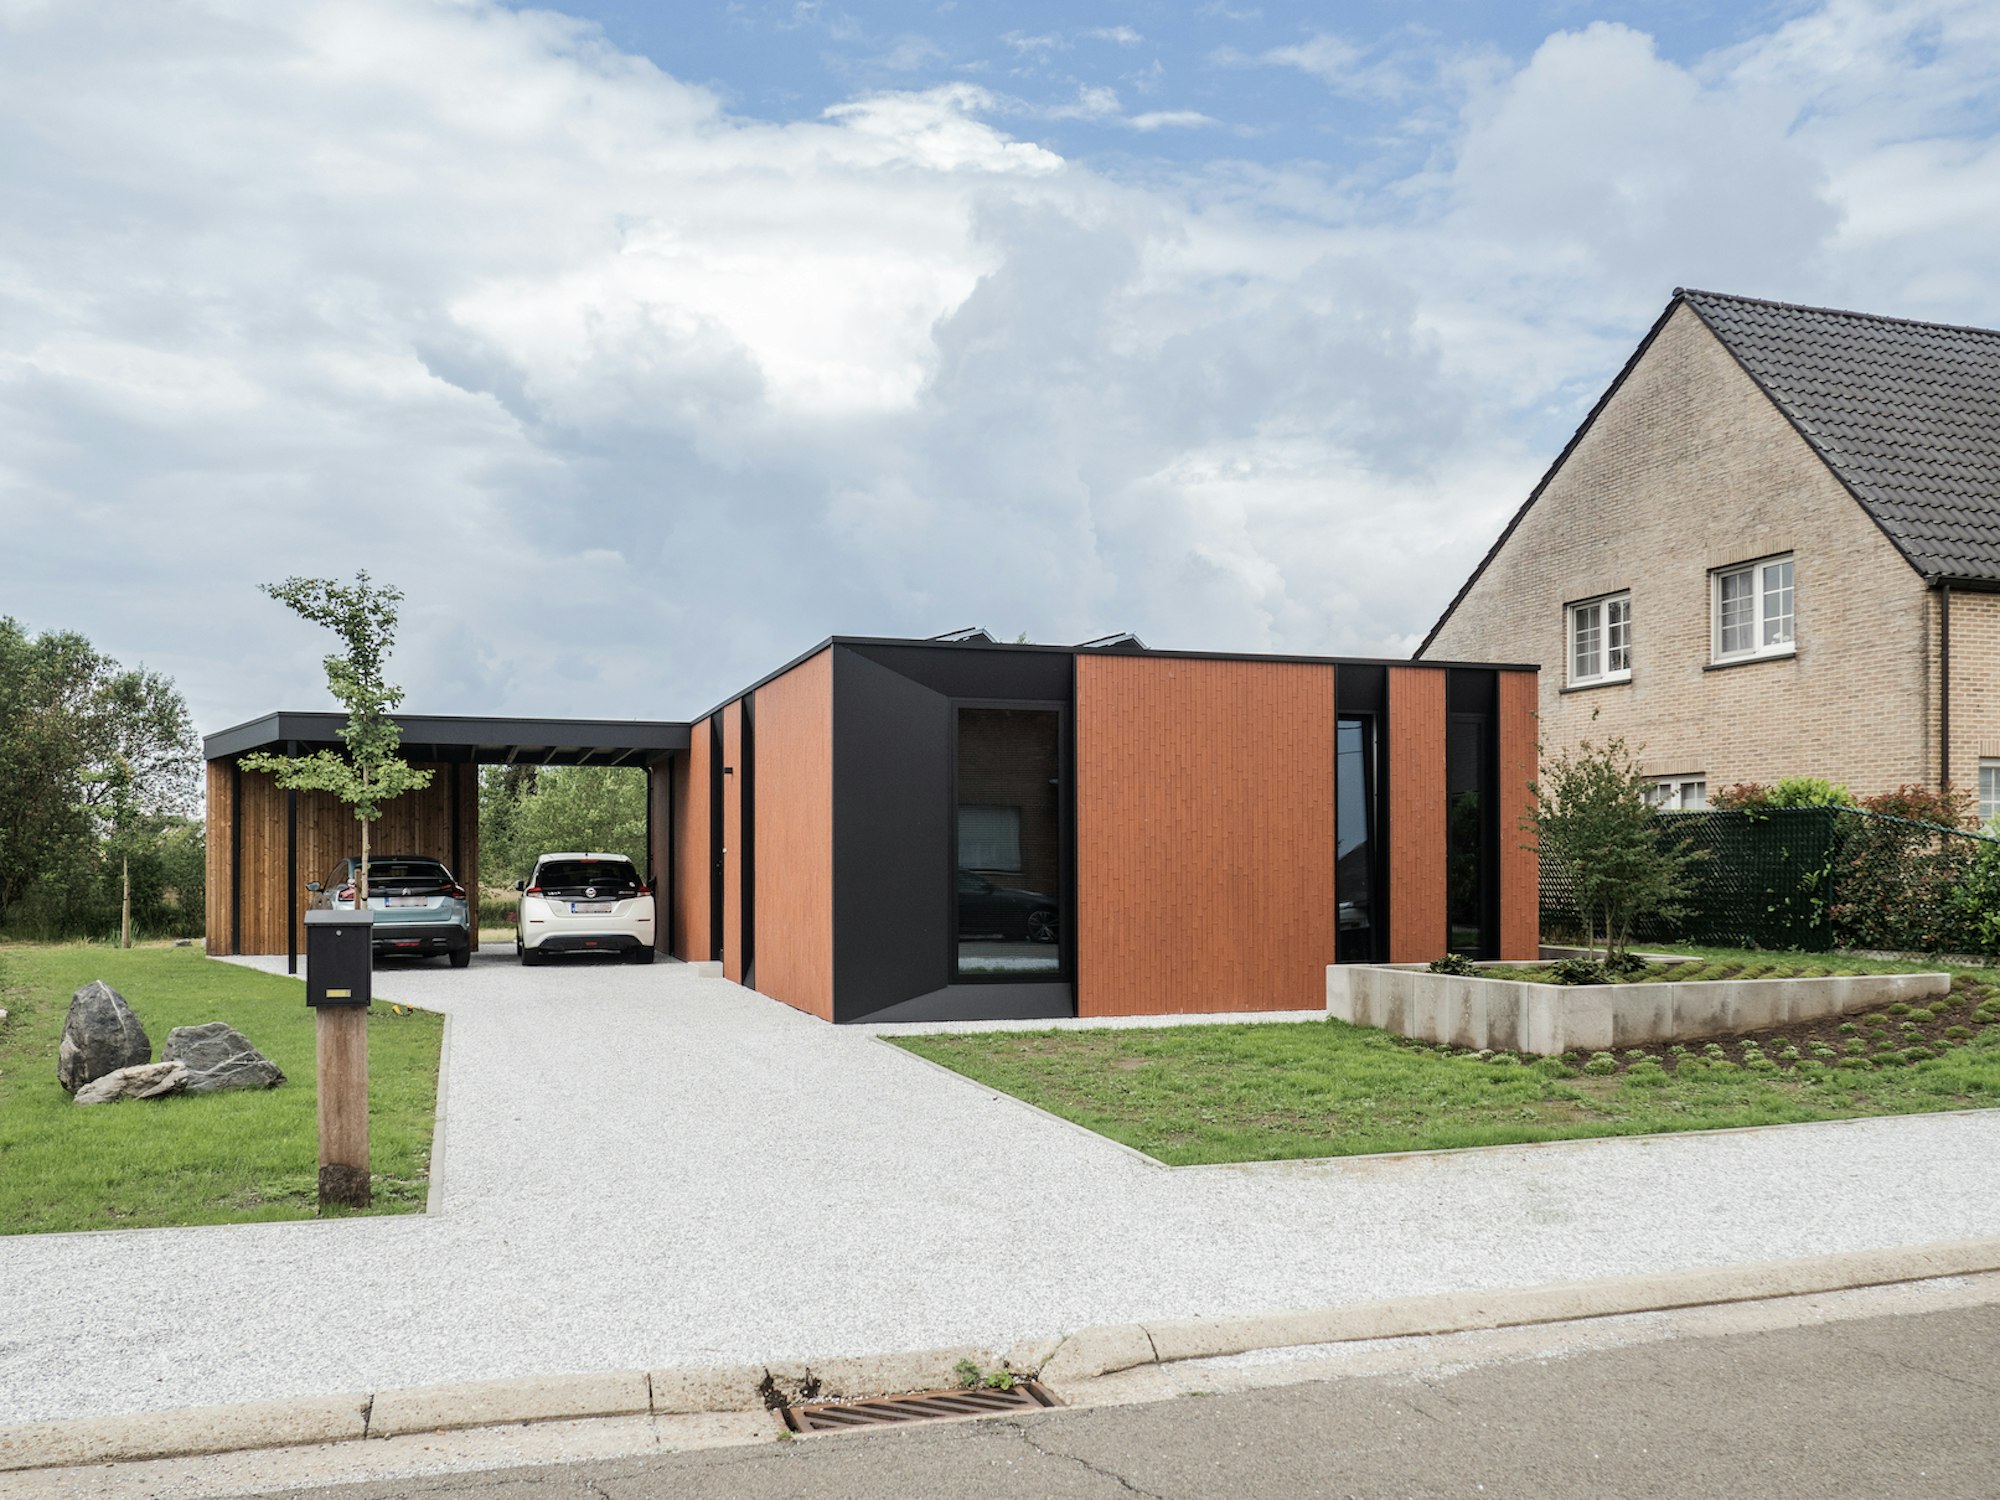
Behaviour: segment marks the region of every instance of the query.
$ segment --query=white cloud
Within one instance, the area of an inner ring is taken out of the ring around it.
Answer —
[[[75,0],[0,11],[0,187],[0,609],[175,673],[207,726],[315,696],[322,642],[255,593],[259,580],[364,567],[411,590],[398,668],[418,709],[679,715],[699,708],[832,630],[926,633],[970,620],[1055,640],[1129,627],[1166,646],[1381,651],[1408,648],[1678,282],[2000,324],[1995,131],[1977,81],[2000,68],[2000,41],[1973,6],[1838,3],[1689,67],[1616,25],[1555,34],[1518,66],[1477,68],[1397,102],[1446,124],[1422,169],[1399,176],[1221,160],[1116,179],[1035,142],[1029,105],[968,86],[869,95],[794,124],[744,118],[563,17],[466,0],[181,0],[144,7]],[[1127,115],[1109,89],[1057,108],[1137,132],[1208,124],[1191,110]],[[565,621],[615,621],[578,653]]]

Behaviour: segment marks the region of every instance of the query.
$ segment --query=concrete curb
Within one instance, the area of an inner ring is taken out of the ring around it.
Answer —
[[[1525,1288],[1439,1294],[1268,1315],[1098,1326],[997,1351],[969,1346],[853,1358],[497,1380],[0,1427],[0,1473],[391,1437],[401,1434],[599,1417],[752,1411],[804,1397],[867,1396],[953,1385],[960,1361],[1038,1375],[1059,1395],[1125,1369],[1273,1349],[1445,1334],[1770,1299],[2000,1271],[2000,1236],[1898,1249],[1849,1252],[1778,1262]]]

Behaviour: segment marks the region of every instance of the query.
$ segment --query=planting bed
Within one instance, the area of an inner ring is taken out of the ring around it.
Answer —
[[[1603,982],[1561,985],[1556,966],[1482,963],[1465,972],[1439,972],[1422,965],[1330,965],[1327,978],[1328,1013],[1337,1019],[1415,1039],[1471,1050],[1515,1051],[1543,1056],[1681,1043],[1724,1035],[1778,1032],[1897,1005],[1924,1005],[1949,991],[1949,974],[1858,972],[1805,963],[1737,963],[1675,958]]]

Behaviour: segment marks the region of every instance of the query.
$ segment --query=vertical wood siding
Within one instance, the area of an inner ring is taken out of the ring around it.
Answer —
[[[1538,706],[1538,678],[1530,672],[1503,672],[1498,675],[1499,847],[1500,915],[1500,957],[1507,959],[1536,959],[1539,955],[1539,857],[1521,821],[1533,805],[1529,785],[1537,774]]]
[[[476,901],[479,875],[476,768],[469,765],[428,764],[433,784],[388,802],[371,832],[371,854],[421,856],[444,861]],[[287,951],[287,795],[269,774],[242,774],[242,953],[279,954]],[[360,832],[350,808],[325,792],[301,792],[298,797],[296,925],[293,938],[304,953],[304,915],[312,898],[304,889],[307,882],[324,881],[339,860],[359,855]],[[229,941],[229,762],[209,764],[208,867],[210,879],[208,952],[226,953]],[[459,798],[461,859],[452,861],[451,800]]]
[[[233,812],[230,801],[230,762],[210,761],[206,766],[207,798],[205,861],[205,951],[211,956],[223,956],[231,953],[230,914],[230,846]]]
[[[742,810],[741,789],[746,772],[741,763],[742,723],[741,699],[727,704],[722,711],[723,801],[723,962],[725,978],[740,984],[744,979],[741,880],[742,832]]]
[[[824,651],[757,690],[754,707],[754,939],[756,979],[759,992],[829,1021],[833,1019],[832,842],[832,652]]]
[[[1390,813],[1388,880],[1390,895],[1390,961],[1424,962],[1442,955],[1448,939],[1447,888],[1446,672],[1434,668],[1395,667],[1388,671],[1388,800]]]
[[[655,909],[655,950],[662,953],[672,953],[673,914],[668,900],[669,872],[673,867],[674,853],[670,838],[674,769],[667,761],[647,767],[647,792],[648,868],[645,878],[654,891]]]
[[[1335,736],[1334,670],[1327,665],[1169,659],[1083,653],[1076,661],[1077,998],[1082,1016],[1318,1008],[1325,1004],[1325,967],[1334,960],[1336,932],[1334,794]]]
[[[712,853],[710,788],[711,774],[711,724],[707,718],[692,725],[690,749],[684,761],[684,784],[676,782],[684,798],[677,806],[675,841],[675,893],[677,956],[689,961],[707,961],[715,957],[709,948],[712,923],[710,906]]]

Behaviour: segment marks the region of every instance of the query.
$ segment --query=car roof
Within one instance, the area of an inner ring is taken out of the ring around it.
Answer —
[[[628,863],[633,863],[627,855],[608,853],[569,852],[545,853],[537,857],[537,864],[560,860],[613,860]]]

